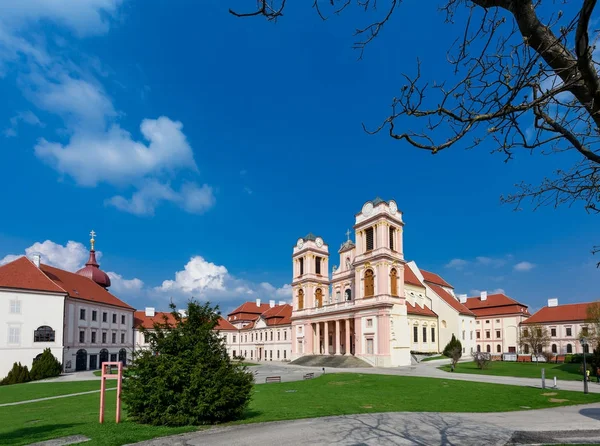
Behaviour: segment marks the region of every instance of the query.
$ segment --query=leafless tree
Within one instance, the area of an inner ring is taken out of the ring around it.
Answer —
[[[569,152],[574,155],[561,157],[564,166],[549,175],[539,184],[519,183],[514,193],[501,197],[502,201],[519,208],[523,200],[531,200],[534,207],[567,205],[582,202],[588,212],[600,214],[600,80],[594,39],[590,38],[590,28],[596,0],[583,0],[576,6],[569,6],[565,0],[542,4],[541,0],[443,0],[440,9],[448,23],[463,17],[466,24],[448,50],[447,62],[453,67],[453,80],[442,79],[432,83],[423,79],[419,60],[413,74],[404,74],[404,83],[392,101],[390,114],[375,129],[364,128],[370,133],[385,131],[393,138],[434,154],[454,146],[469,148],[482,145],[505,156],[507,162],[519,151],[540,152],[546,155]],[[401,13],[401,0],[313,0],[312,7],[323,20],[354,7],[362,9],[370,16],[379,14],[377,19],[357,28],[354,47],[362,54],[366,46],[376,38],[386,26],[393,26],[391,19],[394,13]],[[247,0],[250,10],[246,12],[229,10],[234,16],[261,16],[273,21],[283,17],[287,0]]]
[[[490,363],[491,363],[491,355],[490,353],[480,352],[474,352],[472,354],[474,361],[478,367],[479,369],[484,370],[488,368]]]
[[[536,362],[538,362],[538,357],[543,354],[544,350],[546,350],[551,340],[550,336],[546,327],[539,324],[533,324],[521,328],[520,338],[519,342],[522,349],[531,351],[531,352],[536,358]]]
[[[600,346],[600,301],[595,302],[588,306],[587,313],[588,338],[592,349],[599,348]]]

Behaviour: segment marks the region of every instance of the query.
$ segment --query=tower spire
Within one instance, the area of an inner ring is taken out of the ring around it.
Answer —
[[[93,229],[90,233],[91,238],[90,241],[91,247],[91,251],[95,251],[95,236],[96,234],[94,230]]]

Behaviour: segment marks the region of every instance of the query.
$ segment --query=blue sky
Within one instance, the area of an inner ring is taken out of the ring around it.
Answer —
[[[451,76],[445,61],[446,42],[453,40],[458,25],[446,25],[434,6],[408,1],[381,35],[367,49],[361,61],[352,46],[354,28],[368,18],[356,10],[322,23],[312,9],[296,2],[276,24],[257,19],[236,19],[227,12],[228,6],[255,5],[251,0],[212,1],[66,0],[49,4],[40,0],[24,0],[17,5],[0,4],[0,144],[3,160],[0,166],[4,210],[0,225],[0,258],[38,250],[51,262],[71,269],[85,260],[89,230],[95,229],[103,269],[112,273],[113,291],[133,305],[166,307],[170,296],[181,302],[188,296],[210,298],[226,311],[246,299],[290,299],[291,251],[296,239],[310,231],[322,235],[334,254],[330,264],[337,264],[336,254],[363,203],[376,196],[397,201],[405,219],[405,257],[443,275],[460,293],[501,290],[536,309],[555,296],[563,303],[598,299],[598,271],[589,250],[597,241],[598,218],[586,214],[582,207],[514,211],[498,200],[522,180],[535,182],[569,159],[519,153],[509,164],[484,145],[469,151],[460,146],[433,156],[381,135],[367,136],[360,123],[373,127],[387,116],[389,104],[402,84],[401,73],[414,72],[416,57],[421,58],[424,78],[439,81]],[[416,13],[429,19],[415,22]]]

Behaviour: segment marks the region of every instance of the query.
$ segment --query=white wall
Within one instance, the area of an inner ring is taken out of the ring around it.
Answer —
[[[14,362],[19,362],[31,369],[34,358],[46,348],[51,348],[52,353],[59,361],[63,362],[63,317],[65,297],[63,295],[22,292],[3,290],[0,294],[0,379],[6,376]],[[34,342],[34,331],[41,326],[50,326],[55,332],[55,342]],[[17,307],[21,307],[19,313],[11,313],[11,301],[18,302]],[[18,342],[9,342],[11,328],[14,334],[18,334]]]

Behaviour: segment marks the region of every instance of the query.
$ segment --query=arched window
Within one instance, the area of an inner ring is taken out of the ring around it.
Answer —
[[[481,352],[481,346],[479,345],[477,345],[477,352]]]
[[[315,305],[317,308],[321,308],[323,304],[323,297],[321,288],[317,288],[317,289],[315,292]]]
[[[374,295],[374,275],[373,270],[369,269],[365,271],[364,280],[364,291],[365,289],[364,296],[366,297],[370,297]]]
[[[398,282],[397,271],[394,267],[391,271],[390,276],[390,292],[392,296],[398,296],[398,285],[397,287]]]
[[[501,351],[501,346],[499,343],[497,346],[497,353],[500,353]]]
[[[345,297],[346,301],[351,301],[352,299],[352,294],[351,289],[346,289],[345,292]]]
[[[524,345],[524,352],[525,354],[529,354],[529,345]]]
[[[552,353],[557,353],[557,346],[556,344],[552,344],[551,349]]]
[[[99,357],[100,365],[102,365],[102,363],[110,361],[109,360],[109,353],[107,349],[102,349],[99,354]]]
[[[118,356],[118,360],[125,366],[127,362],[127,354],[125,349],[120,349],[119,352]]]
[[[336,302],[339,302],[341,299],[341,292],[338,288],[336,291]]]
[[[34,342],[55,342],[55,331],[51,327],[47,326],[40,326],[34,332]]]
[[[76,352],[76,371],[83,371],[87,369],[87,351],[83,349],[81,349]]]
[[[572,344],[568,344],[567,343],[566,348],[567,353],[570,353],[568,354],[572,353]]]
[[[304,294],[302,289],[301,288],[298,292],[298,310],[302,310],[304,307]]]
[[[489,354],[491,351],[491,346],[488,344],[486,349]]]
[[[365,230],[366,238],[366,251],[370,251],[374,249],[374,234],[373,227],[370,227]]]

